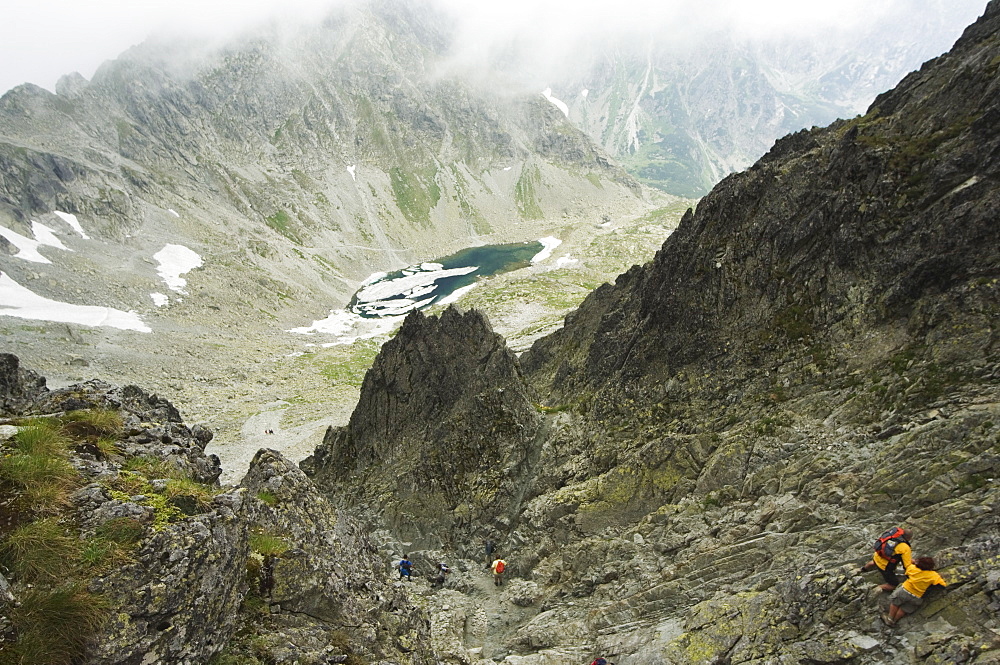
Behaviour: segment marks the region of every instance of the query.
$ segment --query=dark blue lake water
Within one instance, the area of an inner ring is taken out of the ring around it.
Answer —
[[[532,258],[543,250],[543,243],[536,242],[483,246],[466,249],[433,262],[427,262],[381,276],[364,284],[353,297],[349,306],[350,311],[367,318],[379,318],[387,316],[400,316],[413,309],[422,309],[441,301],[458,290],[473,285],[478,279],[528,266]]]

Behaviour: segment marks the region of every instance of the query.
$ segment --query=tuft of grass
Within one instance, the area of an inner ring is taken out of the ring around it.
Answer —
[[[161,458],[157,458],[148,456],[139,456],[126,460],[121,467],[123,470],[142,475],[150,479],[182,479],[186,478],[186,474],[168,461]]]
[[[148,493],[151,489],[147,478],[143,475],[134,471],[124,470],[120,470],[116,478],[110,481],[105,481],[108,488],[114,492],[122,493],[125,497]]]
[[[63,456],[49,456],[42,454],[17,452],[0,458],[0,483],[10,484],[18,496],[15,503],[20,510],[42,514],[52,514],[69,505],[69,494],[79,483],[79,474]],[[29,449],[40,449],[50,444],[35,440],[29,445]]]
[[[53,516],[25,524],[12,531],[0,545],[0,561],[21,580],[30,583],[53,583],[65,578],[68,571],[80,557],[81,547],[79,540],[69,535]]]
[[[273,534],[258,529],[251,532],[249,538],[250,547],[253,552],[264,557],[280,555],[289,549],[288,543],[282,538]]]
[[[278,501],[277,496],[272,492],[266,490],[262,490],[255,496],[261,501],[267,505],[272,507],[276,505]]]
[[[95,445],[102,456],[106,458],[119,454],[119,450],[116,438],[106,437],[100,437],[96,440]]]
[[[71,441],[62,431],[58,424],[48,419],[34,419],[24,426],[20,428],[14,438],[14,443],[17,450],[26,455],[63,458],[67,457]]]
[[[10,611],[10,617],[18,635],[17,642],[9,646],[11,659],[4,662],[37,665],[64,665],[82,661],[90,641],[109,616],[109,603],[102,597],[88,592],[83,583],[78,582],[54,590],[30,589],[20,597],[20,605]]]
[[[122,434],[124,427],[122,416],[118,411],[107,409],[88,409],[69,412],[62,417],[62,429],[67,435],[77,439],[96,439],[102,437],[117,437]]]
[[[183,509],[204,511],[208,509],[213,499],[221,491],[211,487],[186,478],[175,478],[168,480],[164,493],[168,500]]]
[[[145,530],[144,526],[140,521],[133,518],[125,517],[121,517],[112,519],[100,525],[96,530],[97,537],[116,544],[130,546],[138,543],[141,539]]]

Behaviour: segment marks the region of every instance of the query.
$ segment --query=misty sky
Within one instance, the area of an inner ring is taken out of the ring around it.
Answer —
[[[0,93],[27,81],[53,91],[58,77],[76,70],[89,80],[98,66],[154,33],[226,37],[276,16],[314,20],[340,0],[210,0],[5,0],[0,11]],[[570,36],[610,29],[625,29],[653,26],[681,26],[726,25],[747,35],[808,31],[820,34],[831,29],[850,30],[913,0],[845,0],[804,2],[800,0],[551,0],[435,0],[461,13],[463,32],[469,43],[482,44],[516,34],[539,42],[562,43]],[[956,6],[956,11],[968,16],[970,6],[975,10],[969,22],[985,7],[987,0],[940,0]]]

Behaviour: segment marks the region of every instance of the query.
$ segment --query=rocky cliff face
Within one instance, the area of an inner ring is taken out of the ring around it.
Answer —
[[[336,494],[350,493],[382,515],[401,538],[423,540],[425,548],[457,547],[468,553],[470,540],[499,529],[506,530],[519,511],[524,477],[538,460],[542,419],[536,408],[536,398],[523,379],[517,359],[479,311],[460,313],[452,306],[439,317],[427,317],[418,311],[409,315],[395,338],[385,344],[366,376],[359,401],[348,426],[329,430],[314,456],[302,463],[316,481]]]
[[[445,600],[431,600],[435,625],[473,624],[477,605],[490,604],[482,629],[436,633],[436,648],[453,662],[575,663],[602,652],[618,663],[783,663],[996,662],[996,565],[1000,551],[996,477],[1000,399],[995,320],[998,307],[996,76],[1000,7],[995,1],[950,52],[905,79],[897,89],[878,98],[865,117],[787,136],[751,169],[723,180],[684,220],[653,261],[596,290],[556,333],[538,341],[518,362],[545,407],[540,456],[519,476],[526,492],[499,543],[514,578],[500,591],[464,582]],[[900,522],[915,530],[914,551],[935,556],[950,588],[892,629],[878,619],[889,601],[859,569],[880,530]],[[349,456],[372,458],[376,449],[393,446],[404,426],[415,447],[448,455],[452,446],[425,435],[436,423],[411,410]],[[458,547],[413,540],[414,557],[468,556],[476,542]],[[454,506],[442,503],[437,514],[389,539],[454,524]],[[411,481],[383,474],[382,507],[410,495]],[[359,481],[345,472],[327,489],[349,503]],[[427,329],[413,326],[395,339],[399,347],[427,344]],[[388,380],[366,382],[361,401],[383,399]],[[393,376],[400,380],[422,364],[393,355]]]
[[[184,426],[172,405],[133,386],[118,388],[96,381],[51,391],[23,390],[40,382],[36,374],[21,367],[16,356],[3,355],[4,401],[18,397],[17,417],[5,409],[2,430],[0,557],[4,597],[0,599],[0,659],[12,663],[86,662],[95,664],[202,663],[214,658],[246,658],[237,662],[370,662],[382,659],[416,664],[432,662],[426,614],[387,580],[388,565],[355,521],[336,512],[298,468],[273,451],[260,451],[242,485],[223,492],[217,483],[218,459],[202,452],[212,433],[204,428]],[[39,444],[40,423],[57,423],[70,448],[43,452]],[[63,480],[58,493],[41,492],[58,473]],[[41,463],[49,470],[31,482],[30,470]],[[96,427],[104,439],[91,436]]]

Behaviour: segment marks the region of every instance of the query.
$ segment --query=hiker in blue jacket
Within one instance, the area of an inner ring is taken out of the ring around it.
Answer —
[[[398,565],[400,579],[406,578],[407,580],[411,579],[412,562],[408,559],[408,555],[404,554]]]

